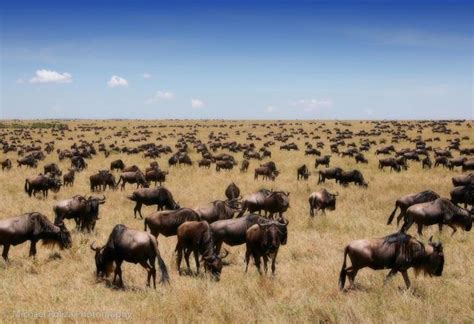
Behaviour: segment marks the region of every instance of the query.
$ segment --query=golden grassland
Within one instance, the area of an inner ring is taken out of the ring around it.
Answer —
[[[281,173],[275,182],[253,180],[253,169],[259,162],[251,159],[249,172],[243,174],[236,168],[229,172],[186,166],[168,167],[169,154],[157,159],[161,167],[170,173],[164,186],[169,188],[181,206],[193,207],[223,198],[226,186],[233,180],[245,195],[264,187],[290,191],[290,208],[285,216],[289,219],[288,245],[280,247],[276,276],[259,276],[253,264],[244,274],[244,246],[228,248],[230,265],[223,269],[220,282],[213,282],[207,277],[178,276],[174,251],[176,237],[159,237],[159,246],[171,276],[170,285],[153,289],[145,288],[146,272],[141,266],[125,263],[122,268],[126,289],[114,289],[104,282],[96,280],[93,253],[88,246],[93,241],[104,244],[114,225],[121,223],[143,230],[143,221],[133,218],[134,203],[125,198],[136,188],[128,184],[125,191],[106,191],[107,202],[101,208],[99,221],[93,234],[76,233],[72,220],[66,222],[73,235],[73,248],[59,252],[62,258],[53,258],[56,251],[39,246],[36,259],[28,258],[29,243],[10,248],[10,265],[0,261],[0,319],[9,319],[18,311],[125,311],[136,321],[153,320],[172,322],[319,322],[474,322],[474,262],[472,257],[474,242],[472,233],[460,231],[452,238],[449,229],[439,234],[436,226],[425,230],[424,242],[431,235],[443,242],[445,249],[445,270],[441,278],[417,277],[409,270],[414,288],[407,291],[400,276],[383,286],[387,271],[361,270],[356,280],[357,290],[345,293],[339,291],[337,283],[345,245],[353,239],[385,236],[395,231],[395,225],[387,226],[386,221],[398,196],[431,188],[446,198],[452,186],[450,177],[461,172],[439,168],[422,171],[420,162],[410,162],[409,171],[399,173],[378,170],[374,147],[364,155],[370,160],[368,165],[356,165],[353,158],[342,158],[332,154],[331,165],[348,169],[359,168],[369,183],[368,189],[351,186],[343,188],[331,181],[318,186],[313,157],[304,156],[304,141],[313,141],[297,135],[291,140],[298,144],[300,151],[279,151],[279,142],[270,148],[272,157]],[[62,188],[60,192],[46,198],[29,198],[23,190],[24,178],[38,174],[46,162],[58,162],[57,153],[52,153],[35,169],[17,168],[15,162],[12,170],[0,173],[1,192],[0,217],[4,218],[38,210],[53,219],[52,207],[55,201],[77,194],[89,194],[89,175],[109,166],[112,160],[122,158],[126,165],[136,164],[143,169],[151,162],[140,154],[126,155],[113,153],[106,159],[102,153],[87,161],[89,169],[77,175],[74,187]],[[86,140],[97,140],[125,127],[136,133],[138,125],[159,125],[164,127],[148,128],[153,134],[147,141],[154,141],[158,134],[185,133],[199,124],[197,137],[206,142],[209,132],[228,132],[231,139],[244,144],[247,131],[262,137],[262,141],[253,141],[259,149],[267,139],[262,136],[269,131],[282,131],[274,122],[158,121],[69,121],[72,132],[67,132],[63,141],[56,141],[56,148],[67,148],[83,134]],[[323,187],[339,193],[336,210],[310,219],[308,209],[308,195]],[[473,147],[471,128],[450,125],[462,135],[434,135],[428,127],[423,132],[423,138],[441,136],[441,142],[432,142],[433,147],[447,147],[447,139],[469,135],[471,139],[462,141],[461,147]],[[84,123],[118,127],[114,130],[81,133],[73,127]],[[296,167],[307,163],[312,173],[308,181],[296,181]],[[285,125],[286,130],[301,128],[311,132],[322,122]],[[352,121],[351,130],[370,129],[371,123]],[[323,153],[329,154],[329,144],[326,133],[315,131],[326,144]],[[45,142],[53,139],[50,131],[44,129],[44,135],[32,134]],[[139,137],[131,135],[124,143],[118,138],[116,144],[134,146],[145,142],[129,143],[129,139]],[[159,142],[174,147],[177,137],[169,137]],[[69,159],[58,163],[63,172],[69,167]],[[413,147],[413,143],[401,142],[395,148]],[[192,149],[190,155],[194,162],[201,157]],[[1,155],[16,161],[16,152]],[[144,215],[154,211],[154,206],[143,208]],[[325,126],[347,128],[327,121]],[[385,134],[375,140],[386,138],[390,144],[390,136]],[[412,138],[417,135],[415,131],[406,131]],[[234,154],[240,163],[243,156]],[[103,142],[112,143],[117,139],[113,138]],[[415,227],[409,231],[415,235]]]

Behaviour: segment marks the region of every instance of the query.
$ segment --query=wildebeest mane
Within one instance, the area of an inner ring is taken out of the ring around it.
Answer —
[[[447,221],[448,220],[457,215],[460,215],[465,216],[466,214],[466,210],[454,204],[448,199],[444,198],[440,198],[439,201],[444,212],[447,217]]]
[[[441,197],[436,193],[430,190],[425,190],[427,191],[423,191],[415,195],[414,199],[417,203],[421,203],[426,202],[433,201]]]
[[[412,266],[416,268],[421,259],[425,254],[425,249],[423,244],[417,240],[412,237],[412,236],[402,232],[398,232],[384,237],[383,243],[389,245],[393,245],[395,251],[393,263],[393,267],[399,269],[404,270]]]

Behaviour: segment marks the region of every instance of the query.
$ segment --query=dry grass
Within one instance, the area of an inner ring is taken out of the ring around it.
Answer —
[[[193,207],[217,199],[223,199],[226,186],[233,180],[245,195],[264,186],[290,192],[291,207],[286,215],[290,222],[288,244],[280,249],[276,277],[260,277],[253,266],[244,274],[244,246],[230,248],[230,266],[224,268],[220,283],[213,282],[205,277],[181,277],[177,274],[174,253],[175,237],[159,238],[160,249],[170,271],[172,285],[154,290],[145,288],[146,272],[138,265],[124,264],[123,271],[126,288],[122,290],[113,289],[105,283],[96,281],[93,254],[88,245],[94,240],[103,245],[115,224],[122,223],[142,230],[144,222],[133,218],[133,203],[124,197],[135,189],[128,184],[126,191],[106,192],[107,202],[102,208],[95,233],[89,235],[73,232],[73,248],[60,252],[60,260],[50,256],[57,251],[39,247],[36,259],[27,258],[29,243],[10,248],[10,265],[0,261],[0,319],[8,319],[18,311],[127,311],[135,321],[156,320],[170,322],[258,322],[319,322],[474,322],[474,276],[472,254],[474,243],[473,234],[460,231],[451,239],[449,230],[439,234],[436,227],[425,230],[424,241],[432,234],[444,242],[446,257],[445,271],[441,278],[417,277],[410,271],[414,288],[406,292],[400,275],[384,287],[383,282],[386,271],[362,270],[357,278],[358,290],[347,293],[338,292],[337,282],[345,244],[354,239],[383,236],[394,231],[396,227],[385,225],[396,198],[404,194],[431,189],[447,197],[451,186],[451,176],[460,172],[441,169],[422,170],[419,163],[412,162],[408,171],[399,174],[378,170],[374,149],[367,153],[369,165],[356,165],[353,159],[333,156],[331,163],[346,169],[359,168],[370,183],[367,190],[353,187],[343,188],[330,181],[323,187],[340,193],[336,211],[310,219],[307,199],[310,193],[319,189],[314,171],[314,158],[304,156],[304,137],[294,139],[301,149],[296,152],[279,151],[279,143],[270,148],[281,174],[274,183],[253,180],[253,168],[257,163],[252,159],[249,172],[243,175],[236,169],[230,172],[200,169],[196,166],[168,168],[166,155],[157,160],[162,168],[171,170],[166,185],[182,206]],[[23,190],[24,179],[39,172],[45,162],[58,162],[54,152],[35,170],[14,167],[10,172],[0,172],[1,193],[0,214],[2,218],[37,210],[53,218],[52,207],[54,201],[89,192],[88,176],[98,169],[108,167],[113,159],[122,158],[127,165],[134,164],[144,167],[150,162],[139,155],[112,155],[105,159],[103,153],[88,161],[90,168],[78,175],[73,188],[66,188],[44,200],[27,197]],[[153,133],[148,141],[153,141],[159,133],[186,132],[193,126],[193,122],[101,121],[100,125],[132,128],[140,124],[163,125],[168,127],[150,129]],[[200,122],[205,128],[199,127],[198,137],[206,141],[210,130],[228,132],[230,137],[240,142],[246,142],[244,132],[239,136],[234,135],[235,129],[246,130],[261,136],[270,129],[260,126],[252,129],[250,122],[231,122],[241,128],[215,127],[223,122]],[[296,168],[304,163],[314,172],[308,181],[296,181]],[[86,133],[84,139],[97,140],[115,132],[109,129],[97,135]],[[352,122],[352,130],[370,129],[371,124]],[[303,123],[285,127],[303,128],[308,131],[314,130],[315,124]],[[446,147],[446,140],[456,135],[442,135],[440,143],[434,142],[432,146]],[[453,126],[462,135],[473,135],[469,127]],[[56,148],[68,148],[73,142],[67,139],[56,143]],[[327,144],[322,153],[329,153],[329,145],[325,134],[318,132]],[[395,144],[396,148],[413,147],[410,142]],[[174,146],[176,138],[169,138],[162,143]],[[58,163],[64,171],[69,165],[69,160]],[[41,137],[43,141],[52,139],[49,131]],[[462,147],[473,147],[471,140],[462,142]],[[423,137],[433,137],[431,130],[425,129]],[[154,211],[153,207],[144,207],[144,215]],[[74,131],[65,135],[77,139],[78,132]],[[195,162],[199,156],[193,151],[190,156]],[[169,127],[178,123],[187,127],[183,128]],[[8,157],[16,161],[16,154],[8,153]],[[259,149],[265,140],[255,142]],[[408,131],[409,136],[416,137],[416,132]],[[68,228],[73,229],[73,222],[67,222]],[[335,122],[325,122],[331,128]],[[75,126],[81,122],[68,122]]]

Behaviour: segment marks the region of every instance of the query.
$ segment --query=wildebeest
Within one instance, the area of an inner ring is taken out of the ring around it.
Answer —
[[[424,169],[425,167],[431,169],[432,167],[432,161],[429,156],[426,156],[426,157],[422,159],[422,168]]]
[[[226,196],[229,201],[231,200],[238,199],[240,196],[240,190],[237,185],[233,182],[226,188],[225,193]]]
[[[378,168],[382,170],[386,167],[390,167],[391,172],[393,170],[394,170],[398,172],[402,171],[400,166],[397,162],[395,158],[391,157],[391,158],[380,159],[379,162]]]
[[[455,205],[449,200],[445,198],[439,198],[433,201],[414,205],[408,208],[406,212],[406,219],[401,229],[402,232],[407,232],[413,223],[416,223],[418,228],[418,235],[422,235],[423,226],[438,224],[439,230],[442,230],[443,225],[447,225],[453,230],[451,236],[457,231],[457,227],[461,227],[466,231],[471,231],[474,214],[474,210],[469,211]]]
[[[102,247],[95,247],[93,242],[90,247],[95,253],[96,273],[97,277],[101,276],[106,277],[112,271],[113,263],[115,263],[115,270],[113,280],[114,284],[118,275],[119,283],[117,284],[123,288],[123,283],[121,266],[124,261],[136,264],[138,263],[147,270],[147,286],[150,286],[150,279],[153,278],[153,285],[156,289],[156,277],[155,260],[157,257],[159,267],[161,271],[161,283],[169,283],[169,277],[166,265],[161,257],[156,238],[149,233],[129,228],[121,224],[117,224],[113,229],[106,244]]]
[[[237,203],[236,205],[234,200],[228,201],[217,200],[208,204],[194,208],[201,220],[205,220],[209,223],[212,223],[218,220],[225,219],[233,218],[234,214],[238,209]]]
[[[366,157],[361,153],[357,153],[354,157],[357,164],[358,163],[368,164],[368,161]]]
[[[259,273],[262,274],[260,267],[261,258],[263,258],[265,274],[269,268],[267,267],[268,259],[271,258],[272,263],[271,267],[272,275],[275,275],[276,265],[276,259],[280,245],[286,244],[287,236],[287,231],[288,221],[283,219],[281,221],[259,222],[249,228],[246,232],[246,252],[245,256],[246,262],[246,267],[245,272],[247,272],[250,259],[250,256],[252,256]]]
[[[306,180],[308,179],[309,175],[309,171],[305,163],[304,165],[300,166],[297,170],[297,180],[300,180],[300,178]]]
[[[438,167],[440,164],[444,167],[442,168],[449,167],[449,161],[447,157],[443,156],[439,156],[435,158],[435,162],[434,167]]]
[[[97,189],[101,190],[99,189],[105,190],[108,184],[114,188],[116,187],[115,178],[112,173],[111,174],[109,170],[101,170],[96,174],[94,174],[89,177],[90,183],[90,187],[92,192],[96,191]]]
[[[12,168],[12,164],[11,160],[7,158],[8,159],[3,160],[0,164],[1,164],[2,170],[3,171],[4,169],[9,170]]]
[[[332,194],[324,188],[320,190],[312,193],[309,198],[309,204],[310,216],[314,217],[315,213],[314,211],[316,208],[316,214],[321,209],[324,215],[326,207],[331,210],[335,210],[336,204],[336,196],[338,196],[338,193]]]
[[[31,156],[27,156],[19,160],[17,160],[18,166],[19,167],[21,168],[22,165],[26,165],[28,167],[32,168],[36,168],[38,164],[37,160]]]
[[[246,159],[245,158],[242,162],[240,170],[242,172],[246,172],[248,169],[249,165],[249,161]]]
[[[219,253],[223,242],[228,245],[233,246],[244,244],[246,241],[246,232],[250,227],[258,222],[264,223],[270,221],[265,218],[258,215],[253,214],[249,214],[239,218],[234,219],[220,220],[209,225],[211,229],[216,247],[216,252]]]
[[[324,155],[326,156],[316,158],[315,161],[315,167],[316,169],[319,165],[323,165],[327,167],[325,168],[328,168],[330,163],[330,155]]]
[[[113,161],[112,160],[110,167],[110,171],[117,170],[124,171],[122,170],[126,167],[125,166],[124,162],[120,159],[117,160]]]
[[[157,169],[151,169],[153,170],[146,171],[145,178],[146,181],[150,183],[153,182],[154,182],[155,186],[156,186],[158,182],[160,185],[161,186],[163,182],[167,181],[166,180],[166,176],[168,173],[169,172]]]
[[[406,214],[406,210],[411,206],[416,204],[428,202],[433,201],[441,197],[438,194],[430,190],[426,190],[419,193],[409,194],[401,197],[396,200],[394,209],[388,218],[387,225],[391,224],[398,208],[400,208],[400,213],[397,217],[397,226],[399,225],[401,218],[405,219]]]
[[[176,260],[179,274],[181,274],[181,264],[183,253],[183,251],[189,274],[191,272],[189,259],[191,252],[193,252],[197,271],[199,275],[199,254],[203,258],[206,271],[210,271],[214,279],[219,280],[223,265],[221,258],[215,249],[215,246],[209,224],[205,221],[187,221],[180,225],[177,230],[177,242],[175,250],[177,254]]]
[[[235,165],[231,162],[233,161],[226,160],[222,160],[220,161],[216,161],[216,171],[218,171],[218,173],[221,169],[228,170],[232,170],[234,166]]]
[[[48,176],[42,174],[38,174],[40,175],[33,177],[25,179],[24,190],[31,198],[32,195],[36,197],[37,192],[41,191],[44,197],[48,197],[48,191],[51,190],[54,192],[59,192],[61,185],[61,180]]]
[[[58,176],[58,177],[62,175],[62,171],[61,171],[56,163],[49,163],[51,164],[46,164],[44,167],[44,173],[45,175],[49,173],[50,175],[54,177]]]
[[[180,225],[187,221],[199,221],[200,219],[198,213],[192,209],[188,208],[182,208],[175,210],[157,211],[144,218],[144,230],[150,229],[151,234],[156,237],[161,234],[167,237],[172,236],[177,234],[177,230]]]
[[[72,196],[72,198],[60,201],[55,204],[53,208],[55,215],[55,219],[54,223],[57,225],[62,223],[66,219],[74,219],[77,230],[83,231],[87,230],[89,232],[94,230],[96,222],[99,218],[99,209],[100,205],[106,202],[105,196],[101,198],[92,196],[86,197],[79,195]]]
[[[212,162],[210,159],[202,158],[204,159],[202,159],[198,161],[198,165],[199,167],[210,168],[210,166]]]
[[[65,187],[68,186],[73,186],[75,178],[75,170],[73,169],[69,169],[63,176],[63,182]]]
[[[125,172],[121,174],[117,183],[117,187],[122,181],[121,187],[121,191],[125,189],[126,182],[127,183],[133,184],[136,183],[138,189],[141,185],[142,188],[146,188],[150,187],[144,175],[141,171],[137,171]]]
[[[464,161],[462,165],[462,171],[464,172],[470,170],[474,170],[474,159],[471,158],[471,159]]]
[[[269,212],[269,217],[273,217],[273,213],[278,213],[281,218],[283,214],[289,207],[289,197],[290,193],[281,191],[270,191],[263,189],[259,191],[248,196],[243,199],[241,203],[242,207],[240,212],[237,217],[240,217],[248,210],[250,213],[264,211],[266,216]]]
[[[87,164],[82,156],[73,156],[71,159],[71,168],[73,168],[77,170],[77,171],[81,171],[87,168]]]
[[[277,175],[278,175],[278,171],[273,171],[271,168],[267,167],[261,167],[263,166],[255,168],[254,173],[254,178],[256,181],[261,174],[263,180],[270,180],[274,181]]]
[[[474,185],[470,185],[466,186],[460,186],[453,188],[450,192],[451,201],[455,204],[464,204],[464,208],[467,208],[467,205],[474,205]]]
[[[334,168],[327,168],[323,170],[320,170],[319,173],[318,184],[323,183],[324,183],[326,179],[334,179],[338,178],[340,174],[343,170],[341,168],[337,167],[332,167]]]
[[[468,173],[470,174],[465,174],[452,177],[452,182],[454,186],[461,186],[474,185],[474,173]]]
[[[29,240],[31,242],[29,256],[36,256],[36,243],[42,239],[43,244],[50,245],[58,244],[61,249],[70,248],[72,244],[71,236],[63,222],[57,226],[50,222],[46,216],[37,212],[32,212],[18,216],[0,220],[0,245],[4,246],[2,255],[6,262],[8,259],[8,253],[11,245],[15,246]]]
[[[358,170],[353,169],[355,170],[346,171],[342,171],[336,179],[342,186],[346,186],[350,183],[352,182],[357,185],[360,186],[367,188],[368,187],[368,183],[364,180],[362,173]]]
[[[134,209],[134,217],[136,218],[137,211],[142,219],[143,217],[141,213],[141,209],[142,205],[149,206],[153,205],[157,205],[157,210],[161,210],[164,208],[172,210],[175,210],[180,208],[179,204],[175,202],[172,193],[167,189],[163,187],[158,187],[154,188],[142,188],[134,191],[131,196],[126,197],[131,200],[136,202]]]
[[[428,245],[425,247],[423,243],[419,241],[407,234],[398,232],[387,236],[383,238],[365,239],[357,240],[353,241],[346,246],[344,250],[344,259],[339,278],[339,289],[344,289],[346,278],[348,276],[350,283],[350,289],[355,288],[354,283],[355,278],[359,270],[366,267],[376,270],[390,269],[386,280],[392,277],[398,272],[402,274],[407,288],[411,286],[407,271],[410,268],[414,268],[416,274],[421,271],[430,275],[441,276],[443,271],[444,263],[444,257],[442,243],[433,243],[430,238]],[[351,266],[347,268],[347,255],[351,262]]]

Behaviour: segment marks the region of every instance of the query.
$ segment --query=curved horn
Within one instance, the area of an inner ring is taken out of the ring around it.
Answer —
[[[101,249],[95,246],[95,241],[93,241],[90,246],[91,250],[92,250],[96,252],[100,250]]]
[[[106,199],[105,195],[102,195],[103,198],[101,198],[98,200],[105,202],[106,200]]]
[[[430,243],[432,243],[433,236],[431,236],[428,241]]]
[[[338,196],[339,194],[339,192],[337,192],[333,195]]]
[[[224,249],[224,253],[219,257],[222,259],[226,258],[229,254],[229,251],[226,249]]]

